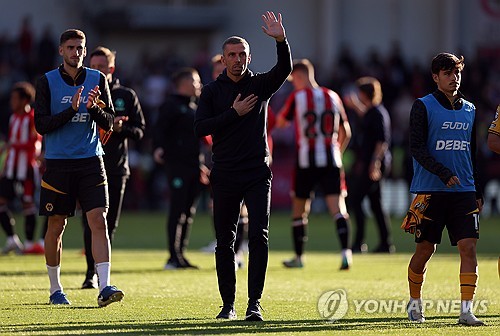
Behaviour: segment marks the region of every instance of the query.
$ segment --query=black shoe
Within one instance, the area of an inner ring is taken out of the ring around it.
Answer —
[[[391,253],[391,254],[396,252],[396,249],[394,245],[390,244],[381,244],[372,252],[377,253]]]
[[[94,275],[90,277],[88,276],[86,277],[84,282],[83,283],[81,288],[84,289],[94,289],[98,288],[97,280],[97,276],[95,275]]]
[[[169,259],[165,265],[164,268],[164,270],[171,270],[184,269],[183,265],[177,260],[171,259]]]
[[[199,269],[199,267],[190,263],[187,259],[183,257],[184,258],[180,259],[179,263],[183,268],[198,269]]]
[[[248,321],[264,321],[261,311],[262,308],[259,301],[257,300],[252,300],[248,302],[248,307],[247,307],[245,320]]]
[[[216,319],[230,319],[228,320],[236,319],[237,317],[236,312],[234,306],[234,304],[227,304],[220,307],[222,308],[220,312],[216,317]]]

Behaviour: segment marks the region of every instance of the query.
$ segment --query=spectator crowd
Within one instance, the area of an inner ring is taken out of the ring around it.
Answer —
[[[384,102],[392,121],[392,140],[391,147],[393,162],[389,178],[410,181],[412,172],[408,146],[409,111],[414,100],[433,90],[434,84],[426,66],[404,58],[396,42],[389,53],[383,54],[375,49],[363,58],[355,57],[347,44],[341,48],[332,63],[332,72],[317,77],[320,84],[337,92],[343,97],[352,92],[356,79],[365,76],[375,77],[381,82]],[[57,37],[48,25],[37,39],[29,18],[25,17],[21,23],[16,37],[0,36],[0,141],[5,141],[8,130],[8,121],[10,116],[9,97],[12,85],[19,81],[35,82],[42,74],[58,65]],[[487,130],[500,99],[500,62],[499,51],[477,50],[476,55],[464,55],[466,64],[460,91],[477,106],[478,118],[478,163],[480,184],[483,188],[491,180],[496,180],[500,157],[489,151],[486,144]],[[171,75],[180,68],[188,66],[197,69],[204,85],[211,81],[211,56],[200,49],[200,55],[190,64],[174,53],[158,55],[143,52],[137,65],[130,69],[120,68],[119,76],[124,84],[135,89],[142,104],[147,126],[154,125],[158,117],[159,109],[167,94],[173,91]],[[162,168],[153,161],[152,132],[146,129],[144,138],[130,147],[130,158],[131,176],[124,202],[124,209],[134,210],[143,209],[158,209],[166,206],[168,197],[167,180]],[[275,129],[275,152],[293,153],[293,133]],[[279,111],[292,88],[292,84],[286,83],[271,100],[271,105],[275,111]],[[347,113],[352,129],[353,139],[349,146],[356,146],[356,127],[359,122],[355,112],[347,108]],[[280,163],[275,161],[274,166],[278,169]],[[346,161],[347,170],[350,164],[347,156]]]

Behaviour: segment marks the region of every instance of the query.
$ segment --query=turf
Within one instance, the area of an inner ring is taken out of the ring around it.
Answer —
[[[194,263],[200,266],[199,270],[164,271],[163,266],[166,260],[164,224],[166,216],[162,213],[124,213],[117,233],[112,256],[112,283],[125,291],[126,295],[123,301],[104,308],[97,308],[97,290],[79,290],[84,277],[85,261],[81,253],[82,235],[78,219],[71,219],[64,237],[64,250],[62,268],[62,283],[73,305],[61,307],[48,306],[48,280],[43,256],[20,256],[10,255],[0,257],[0,334],[52,335],[105,334],[132,335],[241,335],[251,334],[274,335],[372,335],[376,334],[399,335],[414,335],[421,332],[430,335],[500,335],[500,283],[497,270],[499,226],[497,217],[481,221],[481,239],[478,246],[480,275],[476,299],[486,305],[485,311],[477,314],[488,325],[484,327],[464,327],[456,324],[457,314],[428,308],[426,324],[418,325],[407,322],[403,306],[391,310],[374,306],[378,302],[405,302],[408,296],[406,270],[413,246],[412,238],[397,228],[400,219],[393,219],[393,236],[398,252],[392,255],[372,254],[355,255],[352,270],[339,272],[340,260],[333,226],[326,215],[311,216],[305,268],[301,269],[283,269],[281,260],[291,256],[289,217],[288,213],[273,213],[271,220],[270,241],[271,249],[267,280],[262,303],[266,322],[252,323],[243,321],[246,299],[246,267],[238,272],[238,286],[236,307],[239,319],[235,321],[218,321],[214,319],[219,310],[220,298],[217,289],[213,254],[198,252],[199,248],[214,238],[209,216],[201,213],[196,219],[187,256]],[[424,289],[424,299],[435,301],[441,299],[451,300],[459,298],[458,270],[459,260],[455,248],[450,247],[445,236],[442,245],[431,261]],[[343,318],[335,322],[322,318],[318,309],[318,300],[323,293],[340,289],[346,290],[349,309]],[[370,223],[368,244],[374,247],[378,241]],[[356,311],[356,302],[369,301],[370,305]]]

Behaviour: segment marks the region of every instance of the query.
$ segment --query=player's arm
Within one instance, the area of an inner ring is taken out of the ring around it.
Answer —
[[[51,94],[47,78],[44,74],[36,83],[36,91],[34,108],[35,126],[37,132],[42,135],[49,133],[63,126],[73,118],[77,111],[70,107],[59,113],[52,115],[51,110]]]
[[[276,127],[281,128],[285,127],[289,125],[291,120],[293,120],[294,116],[295,106],[295,91],[288,96],[288,97],[285,103],[278,113],[276,120]]]
[[[339,96],[334,92],[334,98],[338,107],[340,116],[338,138],[337,140],[339,144],[341,152],[343,153],[347,147],[351,139],[352,135],[350,126],[344,106]]]
[[[166,135],[174,131],[173,129],[175,126],[176,121],[174,115],[176,114],[175,105],[168,98],[159,108],[157,121],[154,126],[153,139],[153,148],[161,147],[163,148],[167,146],[166,141]]]
[[[262,74],[265,78],[265,80],[263,80],[264,86],[265,97],[260,97],[266,99],[267,99],[280,88],[290,74],[293,66],[290,49],[289,45],[287,41],[284,27],[282,23],[282,18],[280,12],[277,18],[273,12],[268,11],[262,16],[265,26],[262,26],[262,30],[269,36],[274,38],[276,42],[277,56],[277,63],[271,70],[266,73]]]
[[[423,168],[436,175],[437,175],[444,184],[448,184],[450,180],[454,175],[452,171],[439,162],[428,152],[427,148],[428,126],[427,113],[425,105],[421,100],[417,99],[413,104],[410,114],[410,151],[412,156]]]
[[[183,130],[176,129],[177,119],[179,114],[178,107],[173,99],[168,98],[159,108],[158,119],[154,126],[153,137],[153,157],[156,163],[160,164],[164,164],[164,153],[168,150],[167,135],[179,134],[177,133]]]
[[[359,99],[359,98],[356,92],[352,91],[349,92],[343,96],[344,103],[348,108],[353,110],[359,115],[363,115],[366,109]]]
[[[269,98],[271,96],[281,87],[286,80],[290,74],[292,70],[292,62],[290,48],[286,39],[282,42],[276,42],[277,56],[277,62],[272,69],[265,73],[261,74],[265,78],[261,81],[264,85],[265,98]]]
[[[382,161],[389,147],[388,143],[384,141],[377,141],[375,145],[375,148],[372,155],[372,161]]]
[[[488,133],[487,142],[488,148],[492,151],[498,154],[500,154],[500,136],[492,133]]]
[[[481,191],[482,189],[479,183],[479,176],[476,162],[477,150],[477,130],[476,117],[472,126],[470,146],[472,167],[476,193],[476,198],[478,205],[479,210],[481,212],[484,201],[483,195]],[[476,115],[477,117],[477,112]]]
[[[110,92],[109,86],[104,74],[100,73],[99,89],[100,93],[97,101],[93,105],[89,93],[89,101],[87,107],[88,111],[92,118],[97,124],[101,128],[107,131],[112,129],[115,114]],[[91,107],[88,106],[90,103]]]
[[[494,119],[490,125],[488,131],[487,144],[489,149],[494,152],[500,154],[500,120],[498,119],[500,112],[500,105],[498,105],[495,115]]]
[[[145,120],[141,106],[139,100],[134,90],[127,91],[130,95],[129,99],[132,106],[128,115],[128,120],[123,123],[121,132],[124,136],[132,139],[137,141],[143,138],[146,125]]]
[[[382,177],[382,170],[381,172],[382,163],[385,153],[388,149],[388,143],[381,141],[376,141],[375,147],[369,167],[369,176],[372,181],[379,181]]]
[[[374,150],[372,154],[372,162],[377,161],[381,162],[384,158],[386,153],[389,148],[390,134],[390,125],[387,125],[388,121],[384,118],[382,114],[377,114],[370,122],[371,128],[372,126],[375,131],[373,135],[374,136],[373,140],[375,141],[375,146]]]
[[[205,86],[202,90],[197,110],[195,114],[194,129],[195,135],[200,138],[208,135],[212,135],[221,129],[223,129],[228,126],[239,118],[239,114],[234,108],[229,106],[223,111],[217,114],[213,110],[213,101],[215,98],[211,90],[210,86]]]

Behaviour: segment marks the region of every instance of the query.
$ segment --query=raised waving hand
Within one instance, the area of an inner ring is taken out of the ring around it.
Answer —
[[[282,16],[279,12],[277,18],[273,11],[268,11],[261,16],[266,26],[262,26],[262,30],[268,35],[274,38],[279,42],[282,42],[285,38],[285,30],[282,24]]]

